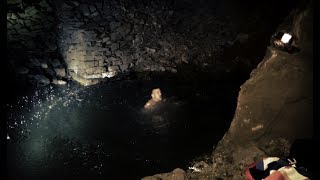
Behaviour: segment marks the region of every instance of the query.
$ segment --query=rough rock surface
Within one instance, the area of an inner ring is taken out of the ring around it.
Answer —
[[[74,1],[64,0],[57,1],[47,0],[38,0],[33,2],[25,0],[17,1],[10,0],[7,16],[8,39],[10,52],[10,58],[14,67],[26,66],[30,69],[29,74],[36,75],[44,75],[52,81],[52,79],[66,80],[70,78],[84,85],[90,85],[98,83],[105,78],[110,78],[122,74],[127,74],[131,72],[166,72],[177,73],[180,65],[187,64],[196,68],[217,72],[226,71],[230,72],[241,63],[248,67],[252,68],[251,61],[237,57],[222,57],[225,49],[229,48],[238,43],[244,47],[256,37],[242,28],[235,29],[238,20],[231,20],[229,16],[219,15],[217,8],[227,7],[229,3],[215,1],[203,0],[194,4],[189,0],[165,0],[161,1],[155,0],[148,1],[140,0],[134,2],[129,0],[116,1],[102,0],[87,1],[81,0]],[[247,24],[251,24],[254,32],[265,28],[257,27],[254,14],[242,19]],[[65,76],[56,73],[53,68],[65,68]]]
[[[227,42],[233,39],[235,36],[231,29],[231,25],[224,19],[210,16],[201,17],[201,22],[195,22],[190,18],[191,11],[187,16],[184,11],[175,10],[170,1],[159,1],[153,0],[149,2],[145,1],[132,2],[127,0],[121,1],[110,0],[106,1],[63,1],[57,3],[58,15],[60,22],[58,26],[59,32],[59,48],[64,60],[68,66],[68,70],[72,78],[84,85],[96,84],[106,77],[110,78],[119,73],[124,73],[130,71],[142,72],[155,71],[162,71],[177,72],[177,65],[183,63],[193,63],[201,66],[203,62],[214,64],[224,47],[231,46]],[[230,36],[223,36],[217,31],[222,31]],[[208,25],[206,27],[198,26],[199,23]],[[112,66],[113,72],[108,70]],[[194,15],[192,18],[200,18]],[[189,25],[185,26],[187,22]]]
[[[49,0],[38,0],[33,2],[25,0],[16,1],[11,0],[7,1],[8,6],[7,17],[8,56],[10,63],[17,73],[25,79],[28,79],[33,85],[40,86],[37,82],[41,79],[41,85],[48,85],[52,79],[59,78],[57,79],[66,78],[65,67],[63,62],[58,53],[55,11],[53,1]],[[40,78],[27,78],[29,77],[42,77]]]
[[[244,174],[245,170],[250,164],[259,159],[266,156],[276,156],[283,157],[289,155],[290,148],[294,140],[304,138],[312,138],[313,123],[313,71],[312,28],[312,9],[310,6],[304,10],[302,5],[302,8],[292,12],[284,22],[277,30],[285,30],[293,33],[296,38],[294,44],[301,50],[298,53],[290,54],[272,47],[268,47],[264,59],[251,74],[250,79],[243,84],[239,93],[236,111],[230,127],[228,131],[214,150],[212,156],[212,163],[205,166],[200,171],[190,170],[187,173],[187,179],[244,179]]]
[[[179,168],[177,168],[172,171],[173,172],[167,173],[157,174],[153,176],[148,176],[141,179],[143,180],[184,180],[188,179],[186,177],[186,172],[183,170]]]

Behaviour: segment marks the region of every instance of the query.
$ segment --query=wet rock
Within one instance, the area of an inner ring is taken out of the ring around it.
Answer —
[[[49,50],[54,51],[57,49],[57,45],[54,43],[46,43],[46,44],[49,49]]]
[[[112,52],[114,52],[120,48],[119,43],[112,43],[110,47]]]
[[[179,168],[176,169],[169,173],[157,174],[153,176],[148,176],[141,179],[142,180],[187,180],[186,172],[183,170]]]
[[[131,43],[133,39],[133,36],[131,35],[129,35],[125,37],[125,41],[130,42]]]
[[[61,80],[53,79],[52,84],[61,85],[65,85],[67,82],[63,80]]]
[[[120,22],[112,21],[111,23],[110,21],[109,27],[111,31],[113,31],[122,25],[121,24]]]
[[[101,74],[106,71],[104,67],[91,67],[93,68],[88,68],[85,70],[86,74],[90,74],[88,75],[93,74]]]
[[[16,24],[12,27],[18,31],[22,28],[22,25],[20,24]]]
[[[104,73],[103,74],[103,78],[106,77],[110,78],[115,76],[118,72],[119,71],[119,67],[117,66],[109,66],[108,68],[108,72]]]
[[[65,77],[66,75],[65,68],[54,68],[54,70],[57,76],[61,77]]]
[[[71,3],[76,7],[80,5],[80,3],[76,1],[72,1]]]
[[[24,20],[25,27],[26,26],[28,27],[32,25],[32,21],[28,19],[26,20]]]
[[[133,19],[134,17],[134,13],[128,13],[127,16],[128,18]]]
[[[108,44],[106,45],[111,44],[110,37],[104,37],[102,40],[102,42]]]
[[[13,20],[19,19],[18,18],[18,16],[14,13],[12,13],[10,18]]]
[[[59,60],[60,59],[56,59],[52,60],[52,66],[55,68],[61,67],[62,66]]]
[[[61,8],[65,10],[71,10],[72,8],[72,7],[69,3],[65,2],[63,3]]]
[[[99,15],[99,13],[100,12],[96,11],[89,16],[91,18]]]
[[[117,32],[112,33],[110,35],[111,41],[116,41],[121,39],[121,35]]]
[[[50,8],[50,7],[46,1],[47,0],[42,0],[39,4],[42,8],[46,9]]]
[[[102,67],[107,65],[106,61],[105,63],[104,60],[100,60],[99,62],[98,60],[98,66],[101,66]]]
[[[45,68],[47,69],[44,69],[46,74],[51,77],[51,78],[56,76],[56,74],[54,70],[50,68]]]
[[[34,66],[41,66],[41,64],[39,60],[40,59],[35,58],[31,58],[30,61]]]
[[[196,163],[192,166],[194,167],[188,168],[191,169],[195,172],[200,172],[209,167],[209,166],[206,162],[202,161]]]
[[[81,4],[80,6],[80,10],[84,16],[89,16],[90,14],[90,12],[87,5],[85,4]]]
[[[108,62],[111,62],[109,63],[115,66],[120,65],[123,63],[120,61],[121,60],[115,57],[110,57],[109,59],[108,57]]]
[[[29,71],[29,69],[25,67],[21,66],[23,67],[20,67],[16,68],[16,72],[19,74],[27,74]]]
[[[88,86],[92,85],[97,84],[102,80],[98,79],[89,79],[82,77],[79,75],[73,72],[70,72],[71,77],[76,81],[80,83],[80,84],[84,86]]]
[[[137,47],[138,46],[141,44],[142,44],[143,40],[143,37],[140,35],[136,35],[134,40],[133,41],[133,45]]]
[[[23,28],[21,29],[19,29],[18,32],[20,34],[25,34],[30,32],[26,29],[24,28]]]
[[[45,62],[41,62],[40,66],[45,69],[49,68],[48,67],[48,64]]]
[[[113,53],[118,57],[122,57],[124,54],[122,51],[118,50]]]
[[[34,6],[30,6],[25,9],[25,13],[31,16],[35,15],[38,11]]]
[[[123,72],[129,71],[128,70],[129,65],[127,64],[121,64],[123,65],[119,65],[120,70]]]
[[[96,12],[96,7],[94,5],[90,5],[89,8],[90,12],[92,13]]]
[[[122,26],[121,26],[115,30],[118,32],[119,32],[119,34],[123,37],[124,37],[128,34],[130,33],[130,28],[131,30],[130,24],[126,24]]]
[[[50,84],[50,81],[46,76],[42,75],[35,75],[31,77],[35,80],[36,80],[37,86],[45,86]]]
[[[146,47],[145,50],[146,48],[147,53],[152,54],[156,52],[156,50],[155,49]]]
[[[165,69],[170,72],[173,73],[177,73],[177,69],[175,68],[170,67],[166,67]]]

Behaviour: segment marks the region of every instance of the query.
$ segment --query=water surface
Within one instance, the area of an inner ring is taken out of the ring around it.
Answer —
[[[139,179],[144,176],[170,171],[177,167],[186,169],[192,159],[204,153],[210,153],[213,147],[223,135],[227,129],[232,118],[235,106],[236,91],[226,84],[211,81],[202,84],[198,82],[198,86],[191,85],[185,81],[180,81],[176,79],[157,79],[153,80],[128,80],[105,83],[88,87],[82,87],[77,85],[55,86],[40,88],[23,97],[15,104],[9,105],[8,120],[8,138],[7,150],[9,179],[16,179],[28,178],[37,179],[63,179],[67,178],[88,179]],[[154,111],[147,111],[143,109],[144,103],[148,101],[152,88],[161,88],[164,100]],[[220,86],[211,86],[218,83]]]

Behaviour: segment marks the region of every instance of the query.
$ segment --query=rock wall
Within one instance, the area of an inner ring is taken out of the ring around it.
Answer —
[[[230,25],[221,19],[210,16],[201,18],[201,22],[195,22],[187,16],[181,11],[174,9],[173,1],[159,1],[155,0],[149,1],[145,1],[141,0],[132,2],[128,0],[119,1],[111,0],[97,1],[59,1],[57,5],[59,21],[59,45],[60,51],[64,59],[68,66],[68,71],[72,78],[84,85],[96,84],[106,77],[110,78],[119,73],[125,73],[129,71],[143,72],[154,71],[162,71],[177,72],[177,65],[181,63],[195,63],[201,65],[206,61],[206,65],[215,63],[216,58],[225,46],[230,46],[232,38]],[[207,20],[206,27],[199,27],[199,23],[201,24]]]
[[[29,80],[36,85],[39,86],[47,85],[51,83],[57,83],[62,84],[66,83],[62,79],[66,78],[65,64],[58,54],[55,26],[56,26],[55,9],[51,0],[26,1],[26,0],[8,0],[7,25],[8,56],[10,62],[16,72],[24,78]]]
[[[228,72],[241,62],[248,70],[255,62],[230,55],[224,50],[236,44],[251,49],[251,47],[243,46],[246,42],[255,42],[254,37],[246,33],[241,33],[235,27],[236,22],[225,15],[219,15],[218,9],[226,5],[221,1],[214,1],[202,0],[198,2],[187,0],[153,0],[149,1],[141,0],[133,2],[129,0],[98,0],[90,1],[80,0],[76,1],[62,0],[57,1],[47,0],[9,0],[8,5],[8,42],[9,58],[17,73],[38,85],[45,85],[51,83],[62,84],[71,79],[78,81],[83,85],[90,85],[95,84],[105,79],[131,72],[178,72],[180,64],[187,64],[205,71],[223,71]],[[244,24],[249,24],[254,31],[262,32],[261,37],[267,35],[261,29],[261,23],[252,20],[258,18],[254,15],[250,15],[250,20],[243,19]],[[243,23],[237,24],[243,28]],[[273,21],[267,20],[270,25]]]
[[[17,72],[39,84],[39,80],[45,82],[40,84],[56,83],[73,79],[84,85],[96,84],[104,79],[113,77],[119,74],[126,74],[130,72],[177,72],[180,64],[188,64],[203,70],[218,71],[229,71],[233,62],[240,61],[226,58],[222,58],[225,49],[233,46],[236,42],[245,43],[250,39],[248,34],[238,32],[234,27],[235,23],[227,16],[219,16],[216,9],[219,5],[219,1],[212,1],[204,0],[197,3],[187,0],[167,0],[163,1],[155,0],[148,1],[142,0],[133,2],[128,0],[116,1],[99,0],[91,1],[77,1],[61,0],[57,1],[45,0],[30,1],[26,0],[10,0],[8,11],[8,37],[10,58]]]

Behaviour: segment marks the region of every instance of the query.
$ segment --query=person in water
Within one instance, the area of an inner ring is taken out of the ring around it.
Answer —
[[[160,89],[158,88],[154,89],[153,89],[151,94],[151,98],[144,106],[145,109],[153,109],[161,100],[162,102],[162,94]]]

